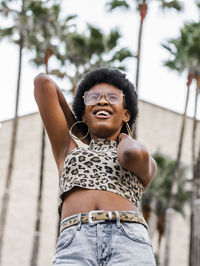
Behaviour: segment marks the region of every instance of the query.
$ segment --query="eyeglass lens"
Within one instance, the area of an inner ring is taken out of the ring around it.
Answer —
[[[85,105],[93,105],[97,104],[103,95],[105,95],[106,99],[112,104],[121,104],[122,102],[122,97],[123,95],[121,90],[112,90],[104,92],[100,91],[86,91],[84,94],[84,101]]]

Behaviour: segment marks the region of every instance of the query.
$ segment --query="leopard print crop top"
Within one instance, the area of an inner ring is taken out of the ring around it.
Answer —
[[[71,190],[74,187],[78,187],[97,190],[102,190],[112,192],[118,194],[134,203],[136,207],[139,207],[140,202],[144,189],[141,180],[130,172],[125,169],[120,165],[117,155],[117,142],[112,140],[98,139],[92,139],[89,146],[86,148],[82,147],[78,147],[73,150],[66,158],[64,164],[63,171],[59,182],[61,203],[60,208],[67,192]]]

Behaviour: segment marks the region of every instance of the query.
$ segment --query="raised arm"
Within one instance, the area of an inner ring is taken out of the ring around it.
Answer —
[[[149,154],[145,147],[141,144],[126,134],[122,133],[121,133],[119,137],[118,153],[118,157],[121,165],[123,167],[131,172],[135,175],[140,178],[144,186],[144,190],[148,186],[154,177],[156,173],[157,166],[155,161]]]
[[[75,119],[72,113],[61,92],[55,82],[48,76],[42,73],[38,74],[34,80],[34,95],[46,130],[50,140],[53,152],[54,157],[59,170],[59,168],[63,161],[66,154],[70,153],[73,148],[77,146],[76,142],[72,139],[69,133],[69,126],[73,123]]]

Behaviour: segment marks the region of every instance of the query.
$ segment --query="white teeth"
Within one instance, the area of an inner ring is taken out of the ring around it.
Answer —
[[[109,116],[110,115],[109,112],[102,110],[101,110],[97,112],[96,115],[100,115]]]

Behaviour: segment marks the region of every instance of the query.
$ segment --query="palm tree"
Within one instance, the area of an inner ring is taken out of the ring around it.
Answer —
[[[168,157],[160,153],[155,153],[153,156],[157,163],[157,175],[145,192],[142,199],[142,210],[145,218],[152,216],[150,211],[147,215],[147,210],[153,210],[157,216],[157,221],[156,228],[158,232],[159,237],[158,242],[158,252],[157,257],[159,261],[159,252],[162,238],[165,232],[165,227],[166,223],[165,218],[165,213],[168,206],[168,201],[170,194],[171,185],[173,170],[175,165],[175,161]],[[184,213],[183,209],[184,205],[191,197],[191,193],[186,190],[186,186],[188,181],[186,177],[187,171],[187,167],[181,164],[180,169],[179,189],[176,200],[176,203],[174,207],[176,211],[180,212],[182,214]],[[155,208],[152,209],[152,203]],[[148,218],[147,221],[148,223]]]
[[[60,56],[59,58],[64,66],[65,69],[70,69],[65,65],[70,65],[73,70],[72,75],[68,70],[65,74],[69,79],[72,85],[72,92],[74,96],[76,88],[78,82],[83,74],[89,71],[94,68],[104,66],[115,67],[125,71],[126,68],[124,63],[125,59],[132,57],[132,54],[129,49],[125,48],[118,48],[117,46],[120,38],[120,34],[117,30],[113,30],[107,35],[104,34],[100,28],[87,24],[86,32],[82,34],[75,31],[74,32],[63,37],[66,43],[66,47],[65,54]],[[56,73],[54,70],[52,74]]]
[[[199,23],[188,23],[184,25],[181,31],[180,37],[176,39],[169,40],[167,45],[162,45],[170,52],[172,59],[166,61],[165,65],[171,69],[176,70],[180,72],[187,71],[188,73],[187,89],[187,93],[185,105],[185,110],[183,116],[182,124],[179,141],[176,163],[174,170],[172,183],[171,190],[171,194],[169,200],[169,209],[174,207],[175,201],[176,196],[178,188],[179,168],[180,164],[182,147],[184,134],[185,125],[187,108],[189,95],[190,91],[190,85],[193,79],[196,79],[198,85],[197,72],[199,73],[199,58],[200,52],[199,47],[199,33],[200,35],[199,28]],[[167,239],[166,244],[166,253],[165,251],[166,256],[165,265],[168,265],[169,261],[169,243],[171,228],[171,221],[172,217],[169,217],[168,231],[166,235]],[[196,121],[194,118],[193,137],[195,137],[196,127]],[[193,138],[193,161],[195,162],[194,154],[195,144],[195,138]],[[195,98],[197,99],[197,93]],[[196,107],[197,105],[197,100],[196,101]]]
[[[199,220],[200,214],[200,144],[198,148],[198,153],[196,150],[197,144],[196,146],[197,124],[197,114],[198,96],[200,93],[200,74],[195,77],[197,85],[196,87],[195,102],[195,108],[193,120],[193,126],[192,143],[192,147],[193,177],[193,187],[192,208],[191,218],[190,229],[190,248],[189,265],[192,266],[197,266],[200,260],[200,256],[199,252],[200,248],[200,243],[198,235],[200,230],[200,218]]]
[[[188,102],[190,93],[190,87],[192,82],[193,76],[189,67],[189,70],[186,62],[185,62],[187,59],[185,55],[184,51],[182,48],[181,39],[180,41],[170,40],[167,45],[163,45],[163,47],[167,48],[169,52],[173,55],[173,59],[165,62],[165,66],[169,67],[171,69],[176,70],[182,72],[183,70],[187,70],[188,71],[187,84],[187,91],[186,95],[184,113],[183,112],[182,123],[180,133],[179,142],[177,151],[176,162],[174,169],[172,186],[170,199],[169,200],[169,207],[172,208],[174,204],[177,191],[177,185],[178,173],[180,164],[182,149],[183,141],[185,130],[185,128],[187,113]],[[181,63],[180,61],[183,59]],[[175,50],[172,49],[175,48]]]
[[[193,120],[192,139],[192,147],[193,181],[193,188],[192,207],[191,220],[191,224],[190,233],[191,231],[190,240],[190,249],[189,266],[198,266],[200,259],[199,249],[200,251],[200,242],[198,236],[200,229],[200,219],[199,221],[200,213],[200,155],[200,146],[198,151],[197,148],[197,143],[196,139],[197,133],[197,116],[198,96],[200,93],[200,34],[200,22],[195,23],[187,24],[185,26],[185,31],[188,33],[190,44],[188,52],[190,55],[193,65],[192,71],[194,79],[196,83],[195,104]]]
[[[109,11],[111,11],[117,8],[121,8],[129,10],[134,8],[133,4],[134,5],[135,5],[140,14],[140,22],[138,38],[137,57],[136,79],[135,86],[136,84],[136,89],[138,92],[139,84],[139,73],[140,67],[141,49],[143,26],[144,20],[146,16],[148,9],[148,2],[151,0],[137,0],[133,1],[129,0],[109,0],[107,4],[106,5]],[[178,10],[176,11],[181,11],[182,9],[182,5],[180,1],[178,0],[174,0],[170,1],[160,0],[160,4],[163,9],[168,8],[172,8]],[[131,2],[136,2],[134,3]]]
[[[19,49],[18,77],[17,82],[16,96],[15,105],[15,112],[14,116],[12,129],[11,144],[6,179],[4,194],[3,193],[2,207],[0,217],[0,265],[1,263],[2,251],[4,234],[4,230],[6,222],[10,193],[11,180],[14,167],[14,163],[16,146],[17,135],[18,123],[18,112],[19,106],[20,88],[22,65],[23,50],[27,44],[27,37],[30,32],[32,32],[34,27],[31,7],[35,5],[35,1],[27,0],[20,0],[16,1],[15,6],[12,5],[12,1],[6,0],[0,1],[0,13],[3,17],[7,19],[8,17],[12,20],[12,25],[8,27],[0,28],[0,39],[6,38],[11,42],[17,45]]]
[[[137,11],[139,11],[140,17],[140,23],[138,36],[137,55],[136,77],[135,84],[136,90],[138,94],[139,90],[139,79],[140,71],[141,51],[142,37],[144,20],[145,20],[147,14],[148,8],[148,4],[151,0],[134,0],[136,1],[128,0],[109,0],[106,6],[108,9],[108,11],[113,11],[114,9],[119,8],[128,10],[132,10],[136,8]],[[182,9],[182,5],[180,1],[178,0],[173,0],[169,1],[163,0],[159,0],[162,9],[176,9],[177,11],[181,11]],[[134,132],[134,137],[136,137],[136,125],[135,123]]]

